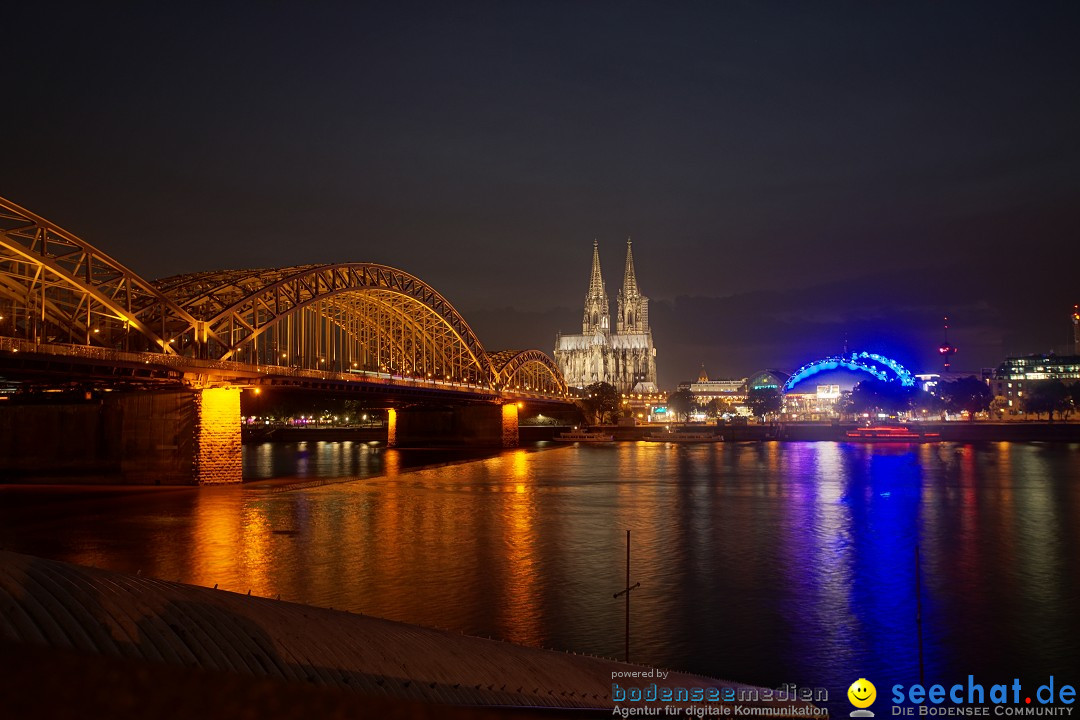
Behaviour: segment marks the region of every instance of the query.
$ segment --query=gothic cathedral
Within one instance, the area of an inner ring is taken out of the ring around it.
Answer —
[[[585,303],[581,334],[559,335],[556,340],[555,359],[570,386],[583,387],[598,381],[610,383],[621,393],[657,393],[655,351],[648,317],[648,299],[639,292],[634,268],[631,243],[628,239],[623,287],[617,295],[617,311],[614,332],[611,327],[608,300],[601,273],[598,245],[594,239],[591,279]]]

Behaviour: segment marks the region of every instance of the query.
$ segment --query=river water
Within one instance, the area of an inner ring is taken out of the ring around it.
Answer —
[[[306,443],[245,446],[246,478],[284,478],[234,487],[124,490],[0,488],[0,545],[10,550],[169,579],[325,606],[534,645],[621,658],[624,641],[624,602],[611,596],[625,585],[625,530],[632,530],[632,623],[632,660],[773,687],[785,683],[828,688],[835,712],[848,712],[843,692],[858,677],[871,678],[885,699],[892,684],[918,682],[915,546],[919,551],[926,684],[964,682],[970,673],[988,685],[1020,678],[1031,689],[1050,678],[1080,685],[1080,445],[1034,443],[867,445],[822,442],[695,445],[640,443],[519,450],[461,463],[453,453],[375,450],[363,443]]]

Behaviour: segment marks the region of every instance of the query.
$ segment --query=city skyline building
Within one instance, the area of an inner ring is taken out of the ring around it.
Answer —
[[[994,395],[1006,398],[1009,409],[1019,409],[1023,407],[1025,392],[1029,392],[1036,383],[1048,381],[1060,381],[1067,385],[1080,381],[1080,355],[1055,355],[1050,353],[1008,357],[996,369],[988,382]]]
[[[603,280],[597,240],[594,239],[591,274],[583,311],[582,330],[580,334],[558,334],[554,351],[555,359],[569,386],[582,388],[596,382],[608,382],[620,392],[653,393],[658,391],[656,383],[656,352],[649,323],[648,299],[639,289],[633,260],[632,241],[628,237],[623,283],[617,294],[616,321],[612,331],[609,301]]]
[[[693,381],[685,381],[679,384],[678,390],[690,392],[699,404],[706,404],[714,400],[728,401],[737,404],[745,403],[747,391],[747,377],[739,378],[711,379],[702,363],[697,379]]]
[[[1070,316],[1073,332],[1073,345],[1062,354],[1051,352],[1007,356],[993,371],[987,381],[994,395],[1004,397],[1010,410],[1017,411],[1023,408],[1025,393],[1030,391],[1037,383],[1049,381],[1059,381],[1067,385],[1080,382],[1080,305],[1073,305]]]

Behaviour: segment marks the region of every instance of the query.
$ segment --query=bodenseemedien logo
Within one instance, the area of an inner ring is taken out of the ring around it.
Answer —
[[[864,678],[860,678],[850,685],[847,693],[849,701],[856,709],[850,713],[850,717],[855,718],[859,718],[874,717],[874,713],[866,708],[870,707],[874,702],[876,698],[876,688],[871,682]]]

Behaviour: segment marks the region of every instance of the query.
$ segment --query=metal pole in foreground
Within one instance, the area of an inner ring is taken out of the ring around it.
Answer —
[[[919,675],[919,684],[924,686],[924,664],[923,643],[921,609],[920,569],[919,545],[915,544],[915,579],[917,610],[916,617],[918,641]]]
[[[614,594],[613,597],[617,598],[621,595],[626,595],[625,624],[625,656],[624,661],[630,663],[630,592],[634,589],[640,587],[640,582],[630,586],[630,530],[626,530],[626,586],[624,590]]]

